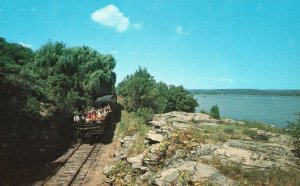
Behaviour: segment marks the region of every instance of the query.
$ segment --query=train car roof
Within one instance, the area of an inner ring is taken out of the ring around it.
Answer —
[[[95,102],[95,103],[104,102],[115,102],[116,100],[116,96],[114,95],[105,95],[107,96],[103,96],[98,98],[97,99]]]

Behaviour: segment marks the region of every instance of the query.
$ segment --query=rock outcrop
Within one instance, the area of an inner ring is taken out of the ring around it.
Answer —
[[[154,127],[145,136],[145,144],[149,148],[140,154],[130,157],[123,158],[126,164],[130,166],[128,173],[122,179],[126,179],[129,177],[135,180],[134,184],[160,185],[158,186],[173,185],[200,185],[206,183],[210,183],[213,185],[238,185],[239,182],[223,174],[219,167],[230,165],[237,165],[246,170],[258,169],[259,170],[268,170],[274,167],[281,169],[292,166],[295,167],[295,162],[300,161],[291,153],[292,147],[289,143],[289,137],[282,134],[277,134],[257,129],[247,129],[247,131],[254,131],[256,136],[248,135],[243,127],[244,123],[228,119],[224,121],[213,119],[206,114],[196,113],[171,112],[169,113],[155,115],[153,120],[149,123]],[[125,150],[136,138],[128,136],[120,140],[123,147],[120,151],[123,156],[117,153],[116,157],[122,158],[126,152]],[[109,172],[106,172],[107,177],[112,177]],[[111,178],[109,182],[115,182]]]

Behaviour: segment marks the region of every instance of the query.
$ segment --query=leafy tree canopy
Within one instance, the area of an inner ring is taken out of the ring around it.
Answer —
[[[43,94],[48,100],[56,103],[60,108],[70,112],[81,110],[90,105],[93,100],[102,95],[115,93],[115,87],[116,75],[114,71],[116,63],[114,58],[110,55],[103,55],[96,51],[86,46],[78,47],[66,47],[64,43],[60,42],[52,42],[50,41],[34,52],[30,49],[14,43],[7,43],[4,38],[0,38],[0,78],[7,80],[11,80],[7,84],[17,84],[25,89],[34,90],[35,94]],[[27,104],[28,108],[31,106]]]
[[[197,106],[197,102],[193,98],[182,86],[175,86],[173,85],[169,86],[162,82],[157,83],[152,75],[150,75],[147,69],[139,67],[135,73],[127,76],[122,82],[120,82],[117,88],[118,94],[124,96],[124,105],[126,110],[140,113],[141,109],[145,110],[145,108],[150,109],[155,113],[161,113],[178,110],[179,111],[193,112],[196,106]]]

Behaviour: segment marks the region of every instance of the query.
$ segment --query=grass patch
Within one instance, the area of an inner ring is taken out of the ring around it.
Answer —
[[[232,124],[230,125],[212,125],[214,126],[207,125],[201,126],[197,129],[205,136],[206,142],[207,143],[222,143],[227,141],[227,139],[242,139],[243,135],[241,131],[242,129],[242,127],[238,125]]]
[[[245,139],[247,136],[253,138],[251,139],[256,139],[257,134],[257,130],[262,130],[270,132],[277,134],[286,134],[285,130],[281,128],[271,126],[271,125],[261,123],[253,122],[246,122],[245,124],[235,123],[230,124],[210,125],[203,125],[198,127],[199,131],[206,137],[206,142],[211,143],[220,143],[225,142],[229,139]]]
[[[283,185],[293,186],[300,185],[300,170],[293,167],[287,167],[283,170],[278,167],[272,167],[267,169],[257,168],[246,168],[241,164],[236,163],[232,162],[225,163],[221,163],[221,161],[218,157],[214,157],[209,160],[206,159],[202,160],[202,163],[212,165],[218,169],[221,173],[230,178],[238,182],[237,185],[264,185],[280,186]]]
[[[198,112],[200,113],[209,115],[209,112],[203,109]]]
[[[134,156],[139,154],[143,152],[146,148],[145,144],[144,143],[145,135],[141,134],[139,134],[136,138],[136,139],[128,148],[127,155],[130,156]]]
[[[135,114],[134,113],[130,113],[123,111],[121,121],[117,127],[117,136],[121,137],[129,136],[133,135],[137,133],[141,135],[145,135],[149,130],[151,127],[146,124],[144,118],[139,117]]]
[[[256,168],[250,169],[245,169],[242,165],[233,163],[227,164],[221,164],[219,167],[220,172],[226,176],[227,176],[239,182],[239,185],[279,185],[277,186],[284,185],[300,185],[300,171],[294,168],[288,168],[285,170],[279,169],[278,167],[274,167],[267,169],[260,169]]]
[[[130,113],[123,111],[120,123],[117,126],[117,136],[121,138],[123,138],[126,136],[131,136],[136,134],[136,139],[128,148],[127,155],[132,156],[139,154],[144,151],[146,147],[144,143],[145,136],[147,132],[152,128],[146,124],[144,118],[138,116],[134,113]]]
[[[229,125],[227,127],[226,125],[223,129],[224,132],[228,134],[231,134],[232,135],[236,133],[236,131],[235,126]]]
[[[256,128],[260,130],[263,130],[269,132],[280,134],[284,134],[286,133],[284,129],[282,128],[276,127],[268,124],[256,122],[246,121],[245,120],[243,126],[246,128]]]
[[[248,136],[254,139],[257,135],[257,131],[255,130],[251,130],[247,128],[242,131],[243,134]]]

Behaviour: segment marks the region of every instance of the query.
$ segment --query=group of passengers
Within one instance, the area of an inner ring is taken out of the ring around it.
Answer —
[[[106,116],[112,111],[110,106],[108,105],[106,106],[105,106],[101,108],[95,109],[93,106],[92,109],[89,111],[88,112],[86,116],[85,119],[86,122],[95,121],[99,121],[97,122],[105,120]]]
[[[95,109],[97,108],[91,107],[93,108],[89,111],[88,111],[86,115],[85,114],[80,117],[78,116],[74,116],[74,121],[77,122],[83,121],[88,122],[99,122],[104,121],[109,113],[112,112],[111,107],[108,105],[101,108]]]

